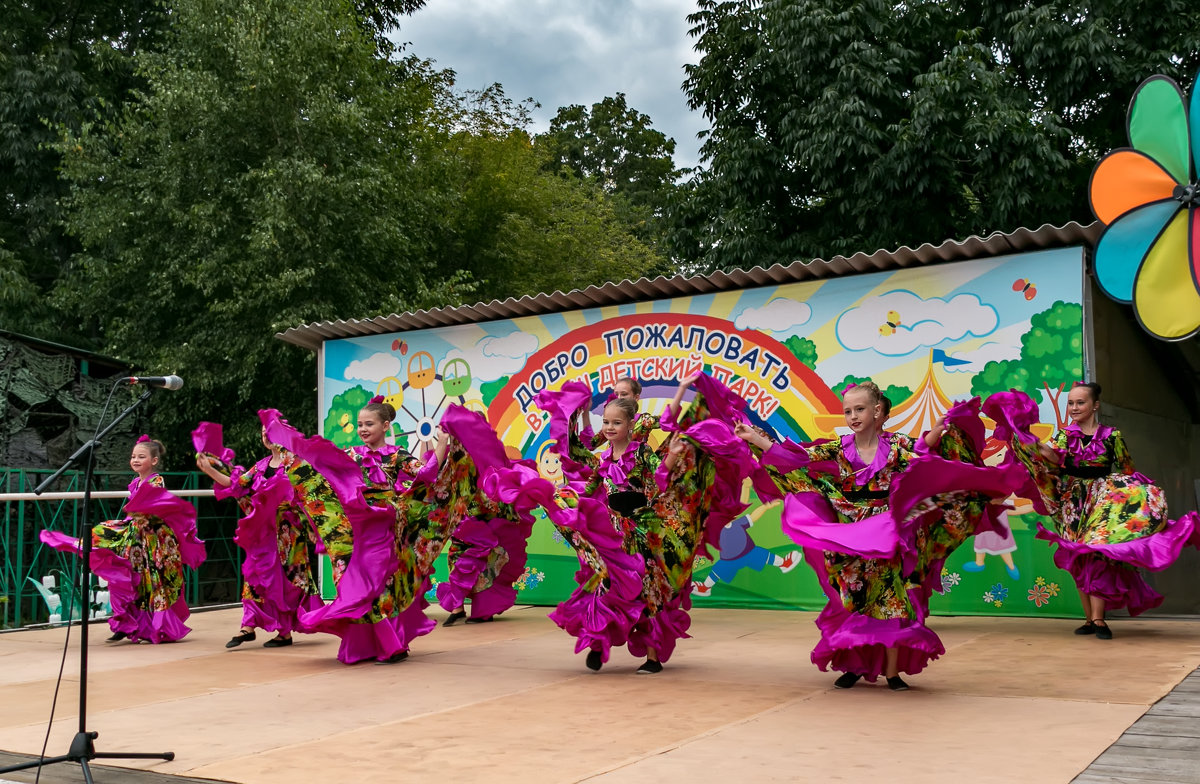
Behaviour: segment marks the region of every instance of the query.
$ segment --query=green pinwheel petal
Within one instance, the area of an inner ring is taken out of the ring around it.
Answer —
[[[1136,91],[1128,112],[1128,132],[1131,145],[1136,149],[1154,158],[1180,183],[1190,183],[1190,160],[1188,119],[1182,92],[1174,81],[1162,75],[1155,75],[1144,81]]]
[[[1171,218],[1182,207],[1178,201],[1169,200],[1156,202],[1131,210],[1110,224],[1102,235],[1097,245],[1094,258],[1094,275],[1097,282],[1109,297],[1118,301],[1128,303],[1133,301],[1135,280],[1144,258]]]

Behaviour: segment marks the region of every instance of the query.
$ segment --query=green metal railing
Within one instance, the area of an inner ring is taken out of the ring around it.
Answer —
[[[48,622],[49,614],[45,601],[30,579],[40,583],[42,576],[54,574],[59,585],[78,585],[80,558],[45,547],[37,535],[43,529],[62,531],[75,537],[97,521],[119,518],[124,498],[92,498],[88,521],[81,521],[82,498],[19,500],[4,497],[11,494],[30,493],[51,471],[19,469],[0,469],[0,554],[0,628],[15,628]],[[190,607],[238,602],[241,591],[241,553],[232,540],[238,515],[234,502],[218,502],[212,497],[208,478],[196,472],[164,473],[168,489],[194,492],[184,497],[197,507],[199,537],[206,542],[207,559],[197,570],[185,569],[185,593]],[[131,477],[128,472],[101,472],[95,475],[94,491],[124,491]],[[54,492],[82,494],[82,472],[65,472]],[[70,618],[70,612],[64,608],[63,618]]]

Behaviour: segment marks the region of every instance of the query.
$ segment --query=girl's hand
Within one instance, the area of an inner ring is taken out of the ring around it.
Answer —
[[[738,422],[734,428],[734,434],[738,437],[747,442],[764,450],[770,448],[771,444],[770,440],[762,433],[757,429],[745,422]]]
[[[1038,441],[1038,450],[1041,456],[1046,460],[1056,465],[1061,464],[1061,457],[1057,451],[1047,442]]]
[[[434,449],[434,455],[439,465],[443,462],[448,449],[449,439],[449,434],[439,426],[435,428],[436,441]]]
[[[945,419],[944,415],[939,418],[931,429],[925,435],[925,441],[927,446],[932,449],[938,446],[946,430]]]

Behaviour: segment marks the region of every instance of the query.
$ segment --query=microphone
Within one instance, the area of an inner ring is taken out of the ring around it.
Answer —
[[[123,379],[133,385],[142,385],[162,388],[173,391],[178,390],[183,386],[183,379],[176,375],[170,375],[166,376],[152,376],[130,377]]]

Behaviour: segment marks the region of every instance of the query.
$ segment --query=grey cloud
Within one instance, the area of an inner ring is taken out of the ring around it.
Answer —
[[[534,113],[534,131],[544,130],[560,105],[589,104],[623,91],[632,107],[651,116],[655,127],[677,140],[676,160],[680,166],[694,166],[698,158],[696,134],[706,126],[701,116],[688,110],[682,87],[684,64],[695,60],[685,16],[694,10],[694,0],[430,0],[426,7],[404,21],[397,40],[411,42],[410,51],[457,72],[459,87],[472,90],[499,81],[512,99],[534,98],[543,107]]]

